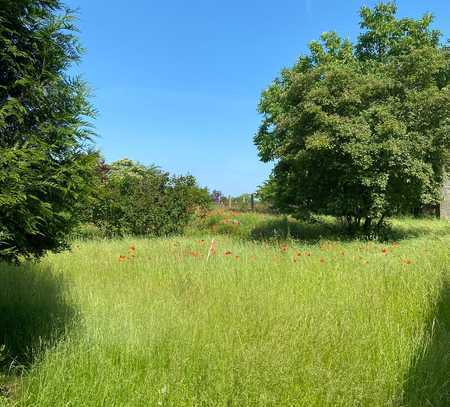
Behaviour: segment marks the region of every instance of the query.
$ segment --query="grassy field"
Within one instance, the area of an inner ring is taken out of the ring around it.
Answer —
[[[47,256],[41,263],[17,267],[0,266],[0,343],[7,345],[1,354],[0,405],[37,406],[392,406],[449,406],[450,402],[450,229],[449,223],[429,220],[403,220],[394,222],[393,241],[378,243],[353,240],[343,241],[333,223],[303,225],[270,216],[218,212],[197,224],[185,237],[153,240],[77,241],[70,252]]]

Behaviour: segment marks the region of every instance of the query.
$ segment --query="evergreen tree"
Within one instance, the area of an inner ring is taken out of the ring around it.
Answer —
[[[39,257],[49,250],[57,251],[65,247],[66,237],[78,220],[79,209],[88,193],[96,157],[90,150],[92,132],[87,121],[95,115],[88,99],[88,91],[84,82],[78,77],[70,77],[67,72],[70,66],[79,60],[82,51],[77,40],[73,13],[56,0],[0,0],[0,260],[14,261],[24,257]]]

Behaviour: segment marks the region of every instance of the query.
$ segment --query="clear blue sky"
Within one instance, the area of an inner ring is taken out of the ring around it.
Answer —
[[[268,177],[271,167],[260,163],[252,139],[260,120],[256,109],[261,92],[284,67],[292,65],[300,54],[304,53],[308,42],[319,37],[322,32],[333,30],[353,40],[358,34],[359,8],[363,5],[373,5],[376,1],[346,0],[286,0],[282,2],[262,0],[131,0],[127,2],[116,0],[65,0],[68,5],[79,9],[81,40],[87,51],[79,70],[92,87],[95,95],[94,103],[99,112],[96,127],[99,136],[97,142],[106,159],[111,161],[126,157],[147,164],[154,163],[173,173],[179,174],[192,173],[201,185],[233,195],[253,191]],[[450,8],[447,0],[398,0],[400,15],[417,17],[429,10],[436,15],[436,27],[443,31],[446,38],[450,36]]]

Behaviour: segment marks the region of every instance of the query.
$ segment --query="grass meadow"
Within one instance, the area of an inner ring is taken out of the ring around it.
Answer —
[[[39,263],[0,267],[0,343],[5,344],[0,354],[0,405],[12,406],[450,406],[450,226],[447,221],[403,219],[394,222],[392,239],[383,243],[342,239],[338,234],[338,227],[330,222],[306,225],[266,215],[217,212],[200,222],[183,237],[161,239],[75,240],[71,251],[49,255]]]

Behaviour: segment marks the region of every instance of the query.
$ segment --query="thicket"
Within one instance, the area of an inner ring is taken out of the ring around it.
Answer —
[[[190,175],[184,176],[174,176],[154,166],[146,166],[130,160],[124,159],[109,165],[103,164],[99,166],[97,187],[85,214],[85,220],[93,224],[99,228],[103,235],[110,236],[123,236],[127,235],[148,236],[166,236],[181,233],[195,212],[206,209],[211,201],[207,190],[199,187],[194,177]]]

